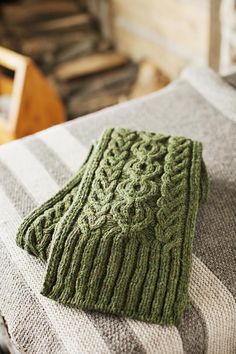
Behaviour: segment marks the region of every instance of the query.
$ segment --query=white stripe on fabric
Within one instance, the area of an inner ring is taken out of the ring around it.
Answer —
[[[33,193],[35,201],[39,204],[42,203],[46,200],[52,195],[57,192],[58,188],[57,184],[51,177],[47,171],[41,167],[41,165],[35,157],[23,143],[22,141],[17,141],[10,144],[3,145],[1,148],[0,160],[3,161],[12,173],[18,180],[20,179],[21,184],[29,191],[32,196]]]
[[[182,340],[176,327],[173,326],[169,327],[164,327],[160,325],[149,324],[144,322],[141,322],[133,320],[127,320],[130,326],[134,331],[144,347],[148,353],[157,354],[182,354],[184,353],[183,349]]]

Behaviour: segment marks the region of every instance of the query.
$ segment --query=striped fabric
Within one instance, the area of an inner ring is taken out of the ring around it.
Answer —
[[[236,187],[235,175],[236,167],[235,145],[236,127],[236,103],[233,111],[232,102],[236,102],[236,93],[209,70],[186,72],[184,77],[161,92],[127,104],[120,105],[63,125],[55,127],[30,137],[4,145],[0,149],[0,310],[8,326],[9,333],[20,352],[47,354],[75,353],[88,354],[124,353],[196,354],[200,353],[221,354],[236,354],[236,271],[235,233]],[[40,289],[45,269],[45,264],[31,256],[27,255],[15,245],[15,234],[23,216],[56,192],[78,169],[82,163],[89,146],[99,135],[104,128],[111,126],[122,126],[171,134],[189,136],[193,139],[202,141],[204,146],[204,158],[210,174],[211,186],[209,201],[201,210],[194,242],[194,253],[190,292],[191,305],[178,328],[174,327],[163,327],[142,322],[85,311],[63,306],[40,295]],[[214,106],[212,90],[218,91],[222,100]],[[229,116],[224,112],[230,112]]]

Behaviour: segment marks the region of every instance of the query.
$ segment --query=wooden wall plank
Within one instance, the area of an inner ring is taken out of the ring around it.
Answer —
[[[118,48],[124,51],[135,59],[147,57],[155,62],[169,75],[173,78],[177,76],[180,70],[187,64],[198,64],[207,63],[208,58],[209,36],[209,23],[210,17],[209,8],[209,0],[190,1],[182,0],[149,0],[148,2],[144,0],[135,0],[135,2],[120,0],[113,0],[114,26],[114,30],[116,41]]]

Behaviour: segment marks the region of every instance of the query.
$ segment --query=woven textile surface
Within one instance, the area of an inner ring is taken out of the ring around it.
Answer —
[[[178,324],[188,301],[187,293],[191,264],[192,242],[199,203],[205,196],[207,188],[207,177],[202,157],[202,144],[183,137],[174,137],[161,134],[134,131],[129,129],[115,128],[104,131],[86,164],[78,174],[50,200],[27,216],[21,226],[17,235],[17,245],[44,259],[50,249],[42,294],[65,304],[70,304],[83,309],[97,310],[101,312],[117,314],[149,322],[164,324]],[[60,216],[60,222],[55,226]],[[78,190],[75,194],[76,185]]]
[[[209,70],[192,70],[185,73],[180,79],[163,91],[133,102],[114,107],[64,125],[58,126],[33,136],[0,147],[0,220],[1,224],[0,249],[0,311],[7,323],[9,332],[18,349],[30,353],[164,353],[189,353],[232,354],[236,352],[236,281],[235,232],[236,224],[235,213],[236,185],[235,178],[236,92]],[[211,188],[207,203],[202,205],[198,216],[196,232],[193,245],[193,261],[189,292],[191,307],[186,311],[180,325],[168,327],[71,308],[49,300],[40,294],[45,268],[45,262],[27,254],[15,244],[16,232],[24,216],[48,199],[78,171],[86,156],[91,143],[98,138],[105,127],[122,126],[136,130],[145,130],[180,136],[185,136],[203,143],[204,149],[203,156],[208,169]]]

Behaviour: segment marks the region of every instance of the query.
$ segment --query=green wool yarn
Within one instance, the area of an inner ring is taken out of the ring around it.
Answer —
[[[149,322],[168,325],[178,323],[188,302],[188,288],[191,266],[192,242],[200,199],[204,201],[207,195],[207,174],[202,158],[202,144],[183,137],[173,137],[160,134],[133,131],[128,129],[114,128],[104,132],[80,173],[68,187],[30,215],[23,223],[17,236],[17,244],[35,255],[47,260],[47,267],[42,292],[46,297],[83,309],[95,310],[129,317]],[[66,197],[72,193],[73,197],[65,204]],[[59,211],[61,200],[66,207]]]

